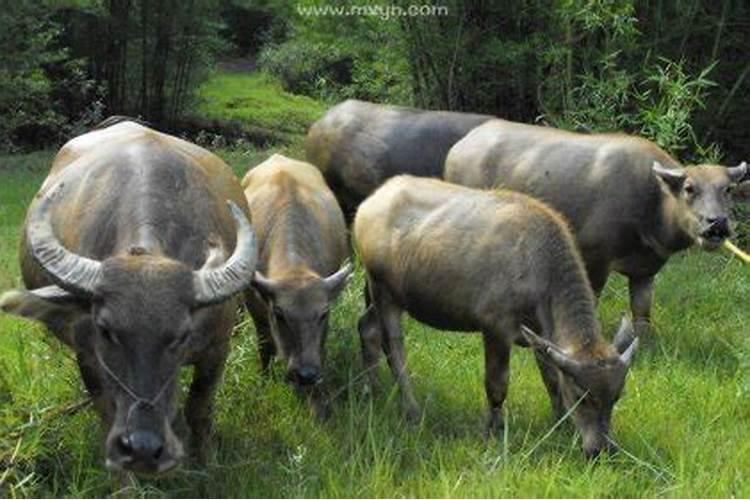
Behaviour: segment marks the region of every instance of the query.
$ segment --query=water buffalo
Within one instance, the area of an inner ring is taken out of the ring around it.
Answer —
[[[301,393],[308,395],[314,412],[320,419],[326,417],[327,409],[320,386],[329,309],[331,304],[343,289],[352,271],[350,264],[342,265],[349,255],[346,226],[342,212],[321,174],[315,167],[277,154],[249,171],[242,182],[259,243],[259,261],[252,291],[246,294],[246,303],[256,326],[262,368],[265,373],[273,356],[278,352],[286,363],[287,380]]]
[[[612,409],[620,394],[637,345],[630,323],[624,320],[612,346],[602,337],[595,309],[595,299],[571,233],[561,216],[542,203],[517,192],[476,190],[431,179],[400,175],[388,181],[361,205],[354,220],[354,240],[366,271],[371,303],[359,323],[364,358],[371,385],[379,385],[376,372],[381,344],[396,376],[407,413],[412,419],[419,415],[419,408],[411,392],[400,325],[402,311],[435,328],[457,331],[482,331],[485,354],[485,388],[490,407],[489,431],[495,432],[503,425],[501,408],[507,393],[510,349],[514,343],[532,344],[555,409],[559,412],[569,410],[583,438],[584,452],[591,457],[609,446],[609,428]],[[541,337],[532,332],[527,324],[540,324]]]
[[[247,206],[239,183],[223,161],[200,147],[128,121],[79,136],[66,144],[56,156],[50,173],[28,211],[21,248],[21,270],[27,290],[8,291],[0,299],[0,308],[7,312],[41,321],[62,341],[74,350],[83,380],[108,430],[105,444],[106,464],[111,470],[160,473],[175,466],[184,454],[182,443],[172,430],[180,366],[192,364],[195,368],[185,413],[198,451],[204,450],[211,428],[213,395],[224,366],[237,303],[233,296],[250,285],[257,260],[255,238],[247,217]]]
[[[647,329],[650,321],[654,277],[671,255],[697,242],[705,248],[714,249],[730,234],[728,209],[730,184],[740,180],[747,172],[746,164],[730,168],[714,165],[683,167],[655,144],[645,139],[615,134],[582,134],[494,119],[476,128],[452,148],[446,160],[445,180],[476,188],[502,187],[526,193],[542,200],[561,212],[571,224],[585,262],[591,284],[598,295],[606,283],[609,272],[614,269],[628,277],[632,313],[638,329]]]
[[[308,133],[305,147],[308,160],[322,171],[348,218],[353,217],[356,207],[383,182],[394,175],[405,174],[441,178],[445,158],[449,148],[472,129],[493,117],[488,115],[438,111],[428,111],[404,107],[380,105],[356,100],[348,100],[330,109],[325,116],[313,124]]]

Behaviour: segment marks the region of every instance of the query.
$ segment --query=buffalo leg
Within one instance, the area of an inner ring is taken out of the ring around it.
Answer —
[[[653,297],[653,284],[654,276],[639,277],[629,276],[629,284],[630,302],[636,334],[649,333],[651,330],[651,308]]]
[[[191,430],[193,438],[192,444],[196,457],[202,462],[205,458],[206,447],[212,430],[213,403],[216,388],[223,372],[229,346],[228,342],[223,342],[196,363],[185,411],[186,420]]]
[[[540,353],[535,350],[534,355],[544,383],[550,398],[553,409],[557,418],[564,416],[564,406],[562,400],[562,396],[560,392],[557,372],[555,368],[550,365],[550,361],[547,359]]]
[[[367,373],[370,390],[373,394],[379,393],[381,385],[378,370],[378,366],[380,357],[382,332],[380,323],[374,306],[370,305],[366,310],[359,320],[358,325],[365,371]]]
[[[248,290],[245,297],[245,305],[253,321],[257,335],[258,349],[261,365],[261,373],[267,376],[269,373],[269,367],[276,353],[275,345],[272,338],[268,316],[268,308],[262,300],[252,292]]]
[[[384,334],[384,340],[387,344],[387,354],[392,373],[397,381],[407,419],[411,421],[418,421],[421,416],[421,411],[412,391],[410,379],[406,365],[406,359],[401,326],[401,319],[402,311],[392,300],[387,292],[376,286],[373,290],[374,305],[379,316]]]
[[[485,362],[485,388],[489,406],[489,417],[487,429],[488,435],[492,435],[503,429],[504,424],[502,412],[502,407],[507,395],[509,375],[509,358],[511,347],[507,342],[503,340],[503,336],[486,330],[483,335]]]

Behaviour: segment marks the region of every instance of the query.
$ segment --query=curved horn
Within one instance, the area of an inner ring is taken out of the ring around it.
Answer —
[[[222,302],[250,285],[257,262],[257,252],[255,236],[252,228],[247,218],[240,208],[233,202],[228,200],[227,204],[236,224],[237,229],[235,250],[223,266],[214,268],[205,264],[200,270],[194,271],[193,276],[195,303],[204,306]]]
[[[333,274],[327,277],[323,280],[327,289],[332,296],[336,295],[341,292],[346,284],[351,279],[353,271],[353,267],[351,263],[347,263]]]
[[[50,220],[50,210],[53,203],[59,196],[65,183],[61,182],[44,194],[30,214],[26,231],[26,236],[32,257],[46,273],[54,283],[75,295],[87,298],[91,297],[101,274],[101,262],[81,256],[66,249],[59,241],[55,235]]]
[[[636,337],[630,344],[626,350],[620,356],[620,360],[624,363],[627,368],[629,368],[633,360],[635,352],[637,349],[640,340]]]
[[[540,337],[529,328],[521,324],[521,329],[524,336],[533,347],[543,352],[563,371],[572,375],[579,373],[582,367],[581,363],[567,355],[556,345],[548,340]]]
[[[732,182],[738,182],[742,181],[745,176],[747,175],[748,171],[748,166],[746,162],[742,162],[739,166],[733,167],[727,167],[727,172]]]
[[[632,341],[635,337],[635,332],[631,322],[624,314],[617,332],[614,338],[613,343],[618,353],[623,353],[627,347],[631,345]]]

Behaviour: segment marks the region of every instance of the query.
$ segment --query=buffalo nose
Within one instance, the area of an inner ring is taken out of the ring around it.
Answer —
[[[127,456],[136,461],[148,461],[159,460],[164,450],[164,440],[153,432],[138,430],[128,435],[123,434],[118,440],[118,445],[122,453]]]
[[[318,369],[316,367],[309,365],[304,365],[299,368],[295,370],[295,376],[298,382],[303,385],[311,385],[315,383],[319,380],[320,376]]]
[[[728,228],[728,217],[724,216],[718,216],[720,217],[709,218],[708,221],[711,227],[718,229],[723,229]]]

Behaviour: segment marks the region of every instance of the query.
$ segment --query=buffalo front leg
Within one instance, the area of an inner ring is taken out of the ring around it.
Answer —
[[[250,290],[245,292],[245,306],[251,317],[256,331],[259,356],[261,364],[261,372],[264,376],[268,376],[271,362],[276,354],[276,350],[271,331],[269,320],[269,312],[268,307],[262,298],[254,291]]]
[[[485,362],[485,386],[486,394],[489,405],[489,418],[487,428],[488,437],[494,435],[503,430],[504,422],[502,412],[502,408],[508,392],[509,368],[509,358],[511,346],[500,335],[487,331],[483,335]]]
[[[562,398],[560,391],[557,372],[555,368],[550,365],[550,361],[542,354],[535,350],[534,355],[543,381],[548,392],[553,409],[557,418],[561,418],[565,414]]]
[[[369,388],[372,394],[377,394],[381,387],[378,368],[381,350],[381,339],[383,336],[381,330],[381,325],[374,306],[370,304],[361,317],[358,322],[358,328],[361,344],[364,366],[368,379]]]
[[[214,348],[196,363],[192,382],[190,388],[185,410],[186,419],[192,434],[192,450],[199,462],[204,462],[207,455],[207,447],[212,430],[213,403],[216,389],[222,375],[229,347],[228,342],[224,342]]]
[[[421,417],[421,410],[413,394],[409,375],[406,364],[406,358],[401,325],[402,310],[394,303],[387,291],[375,285],[373,289],[373,304],[380,320],[389,364],[392,372],[398,384],[404,410],[408,421],[417,422]]]
[[[629,277],[629,282],[630,304],[633,317],[633,323],[636,331],[636,335],[647,334],[651,332],[651,309],[653,298],[653,285],[654,275],[643,277]]]

